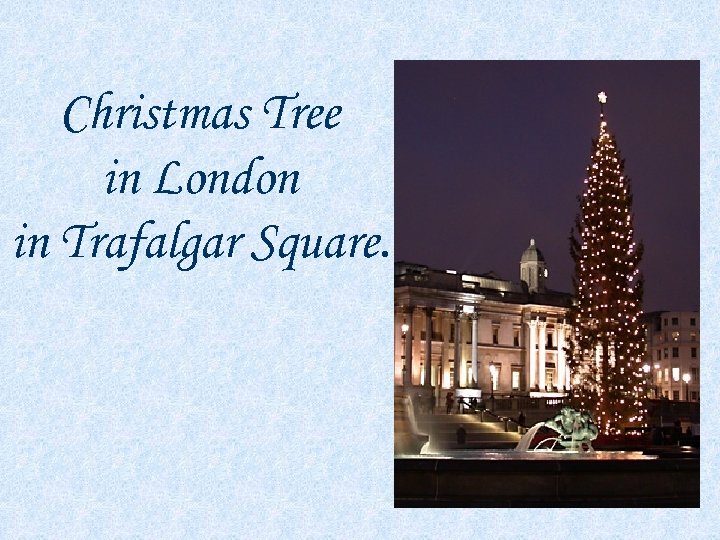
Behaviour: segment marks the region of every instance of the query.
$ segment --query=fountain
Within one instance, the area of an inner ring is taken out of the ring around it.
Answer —
[[[578,453],[585,452],[593,452],[591,441],[597,438],[598,430],[591,417],[587,412],[577,411],[570,407],[564,407],[553,419],[538,423],[531,427],[523,436],[515,448],[515,452],[542,451],[554,451],[556,445],[563,447],[561,451]],[[557,436],[548,437],[536,444],[534,448],[530,449],[539,429],[546,427],[556,432]],[[549,442],[553,444],[548,448],[542,448],[542,445]]]
[[[511,450],[455,449],[434,453],[398,456],[396,443],[395,474],[395,501],[396,506],[592,506],[676,506],[695,507],[699,505],[699,455],[695,452],[679,450],[671,455],[654,448],[633,451],[619,450],[594,450],[591,443],[598,437],[598,429],[589,414],[565,407],[554,418],[534,424]],[[403,413],[406,428],[403,433],[406,445],[411,439],[413,454],[421,447],[424,439],[414,426],[411,414]],[[403,404],[395,410],[407,410],[407,405]],[[541,430],[549,431],[546,437]]]
[[[427,446],[429,439],[428,435],[419,431],[415,417],[413,404],[409,396],[405,395],[403,388],[395,387],[395,418],[394,427],[395,455],[418,455],[422,453],[423,448]]]

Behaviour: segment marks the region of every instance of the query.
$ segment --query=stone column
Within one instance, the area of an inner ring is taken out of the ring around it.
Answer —
[[[438,382],[438,386],[442,388],[444,384],[444,374],[448,367],[445,363],[445,359],[449,358],[450,336],[450,312],[440,311],[439,313],[440,327],[442,331],[443,339],[440,351],[440,374]]]
[[[445,356],[444,349],[441,349],[440,354],[440,359],[438,363],[437,370],[437,375],[436,382],[437,392],[436,394],[438,399],[437,403],[440,404],[440,400],[443,383],[444,359]]]
[[[461,346],[460,342],[461,336],[461,330],[460,326],[462,310],[459,306],[457,306],[454,313],[455,326],[454,345],[454,364],[453,387],[457,389],[460,385],[460,378],[461,360],[460,356]]]
[[[546,323],[542,321],[538,321],[538,338],[539,342],[538,365],[538,380],[540,389],[544,391],[546,387],[545,379],[546,380],[545,366],[546,352],[546,342],[547,338],[546,331]]]
[[[566,377],[565,373],[567,368],[566,361],[566,357],[564,349],[565,345],[565,324],[556,325],[557,341],[557,360],[556,383],[559,391],[564,391]]]
[[[425,333],[426,337],[425,344],[425,386],[431,386],[432,368],[432,340],[433,326],[432,321],[433,307],[426,307],[425,310]]]
[[[474,388],[478,387],[478,359],[477,355],[478,337],[478,315],[476,312],[472,312],[470,316],[472,327],[471,340],[472,344],[471,357],[472,380],[470,385]]]
[[[405,375],[404,386],[412,386],[412,354],[413,346],[412,348],[413,324],[413,318],[414,306],[407,306],[404,311],[407,317],[408,331],[405,338],[405,363],[404,365],[406,370]]]
[[[537,320],[531,320],[528,322],[529,332],[529,390],[534,390],[537,385],[537,352],[536,348],[537,332]]]

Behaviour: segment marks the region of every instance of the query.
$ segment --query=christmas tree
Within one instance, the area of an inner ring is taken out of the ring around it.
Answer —
[[[645,425],[647,415],[644,400],[646,395],[642,361],[645,344],[641,319],[643,280],[638,267],[643,251],[642,245],[634,241],[631,183],[624,173],[624,161],[620,157],[615,138],[609,131],[603,112],[606,96],[602,91],[598,96],[600,103],[600,135],[593,143],[593,150],[585,181],[584,193],[579,198],[580,210],[571,233],[571,253],[575,266],[573,282],[576,300],[570,314],[574,329],[568,354],[572,371],[572,396],[575,407],[591,411],[600,430],[607,434],[620,434],[622,425]]]

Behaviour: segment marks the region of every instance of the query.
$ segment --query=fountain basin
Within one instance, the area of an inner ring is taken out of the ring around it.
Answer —
[[[395,507],[402,507],[624,507],[631,506],[648,507],[699,507],[700,491],[699,457],[697,453],[679,454],[670,459],[634,452],[601,452],[585,453],[555,452],[478,451],[474,452],[461,452],[462,457],[449,453],[439,456],[396,457],[395,462]]]
[[[450,450],[441,454],[423,453],[419,455],[397,456],[409,459],[433,458],[441,460],[446,459],[519,460],[544,461],[549,460],[579,460],[588,461],[639,460],[649,460],[658,459],[658,455],[645,454],[641,451],[599,451],[583,452],[538,450],[532,451],[502,450],[493,451],[483,450],[460,450],[454,451]]]

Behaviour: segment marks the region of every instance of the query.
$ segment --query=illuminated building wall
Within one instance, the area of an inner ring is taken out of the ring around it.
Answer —
[[[546,289],[547,268],[542,254],[532,240],[520,259],[520,282],[504,280],[493,274],[466,273],[447,269],[433,269],[423,265],[398,262],[395,266],[395,317],[394,380],[396,385],[433,386],[438,394],[440,389],[479,387],[486,396],[491,393],[491,365],[495,373],[495,393],[501,395],[528,395],[531,391],[552,395],[566,391],[570,380],[564,347],[571,330],[565,319],[572,300],[571,295]],[[403,325],[408,328],[403,338]]]
[[[666,398],[672,400],[683,400],[698,401],[700,396],[700,317],[697,311],[676,312],[666,311],[647,313],[643,319],[645,323],[647,348],[644,367],[648,381],[647,385],[649,398]]]

